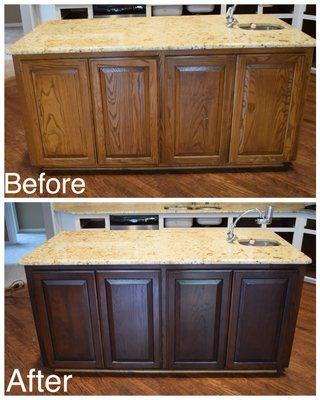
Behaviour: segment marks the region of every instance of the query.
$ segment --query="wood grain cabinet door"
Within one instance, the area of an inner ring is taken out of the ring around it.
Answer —
[[[33,272],[29,279],[30,295],[33,300],[33,311],[44,364],[54,368],[75,368],[80,369],[99,368],[103,367],[103,361],[98,314],[97,298],[94,272],[67,272],[47,271],[45,272]]]
[[[261,164],[280,163],[290,161],[294,156],[300,121],[302,114],[304,80],[306,73],[306,56],[298,54],[271,54],[242,55],[238,57],[235,89],[233,123],[231,140],[230,163],[235,164]]]
[[[229,143],[231,124],[233,85],[234,81],[235,56],[192,56],[190,57],[167,57],[165,64],[165,98],[164,105],[165,131],[162,141],[162,163],[168,165],[203,166],[222,165],[228,160]]]
[[[100,306],[100,315],[102,326],[102,336],[105,366],[109,368],[119,369],[160,368],[160,328],[159,271],[130,271],[97,271],[97,277]]]
[[[168,291],[167,295],[168,309],[168,358],[167,363],[169,369],[222,369],[225,364],[228,319],[229,313],[229,294],[231,271],[168,271]]]
[[[230,317],[227,362],[227,367],[231,369],[280,369],[288,366],[300,299],[299,282],[299,271],[236,271],[234,274]]]
[[[146,166],[158,165],[158,122],[157,63],[156,59],[142,58],[122,59],[102,59],[90,61],[96,130],[98,159],[99,165],[114,167],[125,166]]]
[[[96,165],[94,143],[94,134],[88,66],[86,60],[75,59],[63,60],[49,60],[21,61],[22,80],[24,84],[26,111],[25,109],[27,138],[28,139],[30,156],[32,164],[45,167],[83,167]]]

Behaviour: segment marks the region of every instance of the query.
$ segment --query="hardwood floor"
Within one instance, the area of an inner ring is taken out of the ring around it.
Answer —
[[[74,376],[69,385],[68,390],[68,395],[188,395],[315,395],[316,363],[315,356],[316,334],[316,286],[304,283],[301,303],[290,364],[284,375],[277,377],[240,376],[236,377],[197,374],[172,376],[144,374],[140,375],[116,375],[101,374],[97,375],[85,374]],[[6,372],[5,383],[7,387],[13,368],[19,368],[24,379],[30,368],[41,368],[38,345],[31,312],[31,308],[26,290],[23,289],[14,293],[12,299],[7,299],[5,307],[5,354]],[[21,391],[15,388],[11,394],[21,394]],[[49,371],[44,372],[48,375]]]
[[[291,167],[283,169],[257,170],[253,172],[249,170],[227,170],[179,172],[112,172],[64,173],[58,174],[66,177],[79,176],[85,179],[86,185],[86,190],[82,197],[315,197],[315,119],[316,97],[315,93],[316,83],[315,75],[311,75],[309,82],[297,158]],[[39,169],[30,166],[26,147],[25,134],[22,123],[20,101],[15,79],[6,80],[5,109],[5,172],[18,172],[23,180],[28,177],[38,178]],[[38,191],[34,196],[43,197],[51,197],[47,193],[40,195]],[[79,197],[69,192],[65,195],[60,197]],[[50,172],[46,176],[57,176],[57,173]],[[11,197],[25,197],[25,194],[19,194]]]

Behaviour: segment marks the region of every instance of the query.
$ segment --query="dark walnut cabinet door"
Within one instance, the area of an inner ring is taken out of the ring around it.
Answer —
[[[235,56],[193,56],[191,57],[167,57],[165,63],[165,94],[164,107],[165,131],[162,141],[162,163],[168,165],[202,165],[207,166],[224,164],[227,160],[231,125],[232,101],[235,61]]]
[[[168,332],[168,356],[167,365],[169,369],[224,369],[226,352],[227,330],[229,311],[229,296],[231,271],[199,271],[195,272],[183,271],[168,271],[168,292],[167,296],[168,308],[168,318],[167,322]]]
[[[21,61],[21,78],[23,82],[25,102],[26,131],[32,165],[51,167],[83,167],[96,165],[94,143],[94,134],[88,65],[86,60],[72,59],[68,60],[49,60]]]
[[[238,59],[235,86],[234,111],[230,153],[230,164],[261,164],[280,163],[289,161],[294,157],[300,121],[302,114],[302,110],[304,87],[303,81],[306,74],[306,56],[298,54],[272,54],[260,55],[240,55]]]
[[[121,369],[160,368],[160,301],[159,287],[160,271],[142,271],[97,271],[97,278],[100,308],[100,315],[102,327],[102,333],[105,367],[110,368]]]
[[[280,369],[288,366],[300,298],[300,280],[298,271],[234,271],[229,331],[227,361],[227,368],[234,369]]]
[[[97,149],[99,165],[112,167],[131,166],[148,166],[157,165],[158,161],[158,105],[157,72],[157,60],[149,58],[124,58],[122,59],[102,59],[90,61],[97,142]]]
[[[33,272],[29,277],[30,294],[32,301],[35,321],[44,364],[54,368],[81,368],[86,369],[103,367],[103,361],[98,314],[97,297],[95,286],[94,272],[48,272]]]

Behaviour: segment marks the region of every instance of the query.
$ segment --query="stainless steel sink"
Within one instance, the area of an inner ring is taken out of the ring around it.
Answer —
[[[238,240],[239,244],[247,246],[268,247],[271,246],[279,246],[280,244],[279,242],[275,240],[263,239],[240,239]]]
[[[239,28],[246,30],[280,30],[285,28],[282,25],[274,24],[273,24],[251,23],[252,24],[238,24]]]

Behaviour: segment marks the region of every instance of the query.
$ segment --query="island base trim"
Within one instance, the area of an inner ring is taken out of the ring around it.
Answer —
[[[277,370],[278,369],[266,370],[229,370],[231,369],[226,370],[220,369],[222,370],[166,370],[162,369],[156,370],[152,370],[148,369],[144,370],[139,370],[135,369],[131,370],[121,370],[99,369],[67,369],[57,368],[53,370],[58,373],[89,373],[96,374],[103,373],[115,375],[128,374],[135,374],[139,375],[144,374],[154,374],[152,375],[161,374],[185,374],[194,375],[199,374],[222,375],[246,375],[250,374],[259,375],[278,375],[283,373],[283,369]]]

